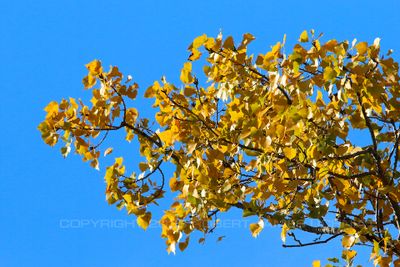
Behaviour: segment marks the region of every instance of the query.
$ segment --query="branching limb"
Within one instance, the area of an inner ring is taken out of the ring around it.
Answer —
[[[312,242],[307,243],[303,243],[295,237],[293,233],[289,233],[288,235],[294,238],[294,240],[299,244],[293,245],[289,245],[283,244],[282,246],[285,248],[302,247],[314,245],[323,244],[327,243],[332,240],[339,236],[340,236],[344,233],[341,233],[335,234],[328,238],[324,240]]]

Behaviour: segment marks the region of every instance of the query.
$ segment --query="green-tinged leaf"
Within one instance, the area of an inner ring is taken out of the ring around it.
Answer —
[[[147,229],[150,223],[151,219],[152,216],[150,212],[146,212],[146,213],[142,215],[137,217],[137,224],[142,228],[145,230]]]

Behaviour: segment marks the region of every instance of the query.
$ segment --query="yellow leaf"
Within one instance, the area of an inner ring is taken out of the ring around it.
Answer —
[[[289,230],[289,226],[288,228],[285,222],[282,226],[281,237],[282,241],[285,243],[286,239],[286,235],[288,230]]]
[[[114,168],[110,167],[107,167],[105,175],[105,177],[104,177],[107,184],[110,184],[112,180],[114,174],[113,170],[114,172]]]
[[[85,90],[86,89],[93,87],[96,83],[96,78],[93,76],[89,74],[88,76],[87,74],[87,76],[83,78],[82,82],[84,86]]]
[[[101,73],[102,71],[101,62],[99,60],[95,60],[85,65],[91,75],[95,76]]]
[[[57,102],[53,101],[49,103],[44,109],[47,113],[46,118],[48,118],[52,116],[54,114],[58,113],[59,107]]]
[[[130,194],[124,194],[123,197],[126,202],[127,204],[128,202],[128,204],[133,202],[132,195]]]
[[[355,241],[355,237],[351,235],[347,235],[342,238],[342,245],[343,247],[348,249],[354,245]]]
[[[326,67],[324,70],[323,77],[326,82],[330,81],[336,78],[337,74],[335,70],[334,69],[330,67]]]
[[[129,142],[131,142],[134,136],[134,135],[133,131],[129,129],[127,132],[125,139]]]
[[[170,186],[172,192],[176,191],[180,188],[180,184],[182,184],[174,177],[172,177],[169,182],[169,186]]]
[[[202,35],[195,38],[192,44],[193,48],[196,49],[203,45],[207,40],[207,35],[205,34]]]
[[[165,146],[169,146],[173,144],[174,139],[173,138],[173,132],[171,130],[168,130],[164,131],[158,134],[160,138],[161,139]]]
[[[356,232],[356,230],[354,228],[350,227],[348,228],[347,228],[343,230],[346,234],[350,235],[354,235]]]
[[[168,245],[167,250],[168,254],[172,252],[175,256],[176,244],[177,243],[173,242],[172,243]]]
[[[181,72],[180,78],[183,83],[188,84],[193,82],[193,78],[191,74],[192,66],[191,62],[188,62],[184,63],[184,66]]]
[[[307,42],[309,41],[308,36],[308,34],[306,30],[304,30],[301,34],[299,40],[301,42]]]
[[[357,252],[353,250],[344,250],[342,253],[342,258],[343,258],[348,261],[352,260],[355,256],[356,256]]]
[[[194,61],[200,58],[202,54],[202,53],[196,49],[193,49],[191,54],[188,59],[188,60],[193,61]]]
[[[295,159],[295,157],[297,153],[296,149],[287,147],[286,146],[283,150],[284,153],[286,157],[290,160],[292,160],[294,157]]]
[[[374,39],[374,43],[373,44],[375,48],[379,48],[380,46],[380,40],[382,40],[378,37]]]
[[[145,230],[147,229],[150,223],[151,219],[151,217],[152,217],[150,212],[146,212],[145,214],[138,217],[137,219],[137,223],[139,226]]]
[[[321,265],[320,261],[318,260],[316,260],[312,262],[312,266],[315,267],[320,267]]]
[[[128,214],[133,214],[137,216],[141,216],[141,215],[145,214],[145,210],[142,208],[138,208],[140,207],[136,206],[130,202],[129,204],[128,202],[127,208]]]
[[[215,41],[214,38],[210,37],[208,38],[207,39],[207,40],[204,45],[206,49],[213,49],[211,48],[215,45]]]
[[[104,152],[104,157],[112,153],[113,149],[114,148],[111,147],[107,148]]]
[[[137,109],[133,108],[130,108],[126,110],[126,122],[131,125],[134,125],[139,114],[138,113]]]
[[[144,97],[149,98],[151,98],[155,96],[155,91],[156,93],[154,86],[155,85],[148,87],[145,92],[144,95]],[[158,84],[158,88],[160,87],[158,83],[159,82],[155,82],[154,84],[156,83]]]
[[[117,157],[119,158],[115,158],[115,163],[116,167],[118,167],[122,166],[123,161],[123,157]]]
[[[250,230],[252,234],[253,237],[257,237],[260,233],[262,230],[264,226],[264,223],[262,219],[260,219],[258,223],[254,223],[250,224]]]
[[[355,46],[359,54],[362,55],[366,53],[368,49],[368,43],[366,42],[361,42],[359,43]]]

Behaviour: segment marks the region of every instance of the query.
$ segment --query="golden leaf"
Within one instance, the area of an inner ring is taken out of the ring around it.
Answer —
[[[183,83],[188,84],[192,83],[194,80],[192,74],[191,76],[192,64],[189,62],[185,62],[184,65],[183,70],[182,68],[180,78]]]
[[[188,60],[193,61],[194,61],[200,58],[202,54],[202,53],[196,49],[193,49],[191,54],[188,59]]]
[[[343,247],[348,249],[354,245],[355,241],[355,237],[351,235],[345,235],[344,237],[343,235],[342,241],[342,245]]]
[[[173,143],[174,139],[174,135],[172,131],[170,130],[166,130],[162,132],[158,134],[158,135],[166,147],[167,146],[171,146]]]
[[[114,148],[111,147],[107,148],[104,152],[104,157],[112,153],[113,149]]]
[[[353,227],[350,227],[343,229],[343,233],[344,232],[349,235],[354,235],[356,233],[356,229],[352,228]]]
[[[116,167],[118,167],[122,166],[123,161],[123,157],[117,157],[119,158],[115,158],[115,163]]]
[[[49,118],[53,116],[54,114],[58,113],[59,107],[57,102],[53,101],[52,101],[43,109],[47,112],[46,117],[47,118]]]
[[[353,259],[357,254],[357,252],[353,250],[345,250],[342,252],[342,256],[345,260],[349,261]]]
[[[286,157],[290,160],[291,160],[296,157],[297,152],[296,149],[288,147],[285,147],[283,150],[284,153]]]
[[[299,40],[301,42],[307,42],[309,41],[308,34],[306,30],[304,30],[301,34]]]
[[[82,82],[84,86],[85,89],[91,88],[95,85],[97,80],[96,79],[95,77],[90,74],[88,75],[87,76],[83,78]]]
[[[202,35],[195,38],[192,44],[193,48],[196,49],[203,45],[207,40],[207,35],[205,34]]]
[[[288,228],[285,222],[282,226],[281,236],[281,240],[285,243],[286,239],[286,235],[288,231],[289,230],[290,230],[289,226]]]
[[[337,77],[337,74],[335,70],[330,67],[326,67],[324,70],[323,77],[326,82],[327,82],[331,81]]]
[[[142,215],[137,217],[137,224],[142,228],[145,230],[147,229],[150,223],[151,219],[152,216],[150,212],[146,212],[146,213]]]
[[[257,237],[263,229],[264,227],[264,223],[262,219],[260,219],[258,223],[254,223],[250,224],[250,230],[252,234],[253,237]]]
[[[89,71],[90,75],[96,76],[102,72],[101,62],[98,60],[93,60],[93,61],[85,65],[86,67]]]
[[[366,42],[361,42],[359,43],[355,46],[359,54],[362,55],[366,53],[368,49],[368,43]]]

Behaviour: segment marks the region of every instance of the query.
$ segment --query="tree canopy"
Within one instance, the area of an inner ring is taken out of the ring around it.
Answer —
[[[243,210],[243,216],[254,216],[254,223],[250,224],[250,232],[255,238],[263,230],[264,224],[281,225],[283,247],[298,247],[324,243],[339,237],[343,247],[342,258],[351,265],[357,253],[355,245],[371,246],[371,260],[379,266],[400,265],[400,192],[399,181],[400,99],[399,66],[390,55],[391,51],[383,55],[380,50],[380,38],[375,39],[373,43],[330,40],[324,43],[313,31],[304,31],[290,54],[285,53],[285,39],[271,47],[269,51],[255,56],[248,53],[248,46],[255,38],[247,32],[239,43],[235,43],[232,37],[223,38],[221,34],[214,38],[204,35],[196,37],[188,49],[190,54],[180,73],[181,85],[177,86],[163,78],[144,90],[144,96],[154,100],[155,119],[141,117],[138,110],[130,106],[138,96],[139,87],[130,76],[125,77],[115,65],[106,71],[98,59],[87,64],[88,74],[83,80],[84,88],[91,89],[92,97],[89,104],[73,98],[50,102],[45,109],[47,114],[39,129],[46,144],[53,146],[62,141],[61,153],[65,157],[73,150],[93,167],[98,169],[100,155],[112,154],[112,148],[103,148],[103,141],[115,131],[123,131],[127,142],[138,141],[143,162],[128,172],[121,157],[115,157],[115,163],[107,167],[105,174],[107,201],[137,217],[137,223],[146,230],[152,218],[152,206],[163,198],[173,196],[160,221],[168,252],[175,252],[177,245],[181,251],[188,247],[190,234],[196,230],[208,235],[218,226],[217,215],[235,209]],[[296,237],[296,230],[316,235],[317,240],[306,242]],[[352,132],[365,135],[369,145],[362,146]],[[172,177],[166,177],[163,170],[167,164],[172,164],[174,168]],[[196,74],[191,67],[195,64],[203,67],[203,72]],[[333,258],[332,265],[339,259]]]

